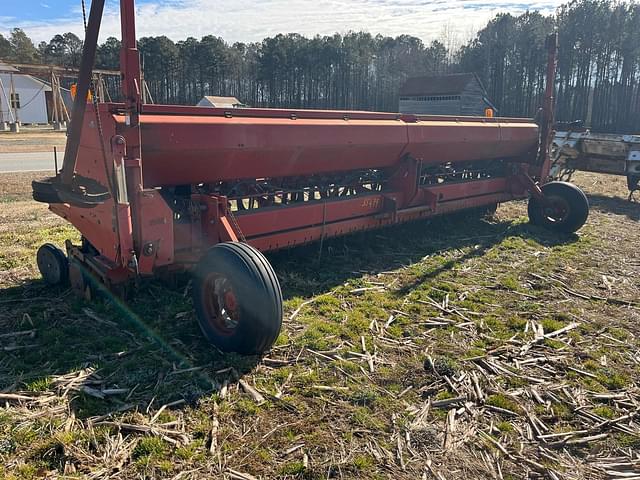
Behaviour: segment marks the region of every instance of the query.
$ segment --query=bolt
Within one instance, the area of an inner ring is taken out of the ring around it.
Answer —
[[[143,254],[146,256],[150,256],[152,255],[154,251],[154,247],[153,243],[147,243],[146,245],[145,243],[143,250]]]

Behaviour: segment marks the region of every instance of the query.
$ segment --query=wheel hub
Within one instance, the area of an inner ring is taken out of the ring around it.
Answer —
[[[566,220],[570,210],[566,200],[560,197],[552,196],[547,196],[545,199],[545,204],[543,208],[543,213],[546,218],[550,221],[554,223],[560,223]]]
[[[210,273],[206,279],[203,286],[204,290],[203,294],[208,321],[212,328],[222,335],[230,335],[237,328],[239,323],[238,306],[237,298],[230,280],[221,274],[217,273]]]
[[[50,250],[46,248],[43,248],[38,251],[37,258],[37,262],[38,268],[47,283],[54,284],[60,283],[62,277],[62,273],[60,267],[59,262],[54,253]]]

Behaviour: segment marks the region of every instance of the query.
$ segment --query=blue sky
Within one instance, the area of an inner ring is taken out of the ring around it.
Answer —
[[[428,42],[434,39],[446,39],[453,44],[465,41],[490,18],[499,12],[521,13],[529,9],[551,13],[563,0],[539,0],[528,2],[493,0],[137,0],[138,35],[166,35],[175,40],[211,34],[223,37],[227,41],[258,41],[265,37],[279,33],[295,32],[310,35],[363,30],[393,36],[405,33],[417,36]],[[82,31],[81,0],[0,0],[0,33],[5,34],[13,27],[23,28],[36,43],[49,39],[55,34],[70,31],[80,35]],[[108,0],[101,33],[102,40],[110,35],[119,36],[118,0]]]

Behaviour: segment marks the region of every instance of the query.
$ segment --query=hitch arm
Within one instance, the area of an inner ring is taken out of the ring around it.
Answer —
[[[105,0],[92,0],[89,19],[86,31],[78,81],[78,86],[72,112],[71,121],[69,127],[61,175],[62,183],[71,186],[73,178],[87,103],[87,98],[92,77],[92,71],[95,60],[99,33]]]

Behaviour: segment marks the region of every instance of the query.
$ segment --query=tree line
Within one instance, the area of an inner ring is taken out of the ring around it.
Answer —
[[[157,103],[194,105],[205,95],[236,96],[241,102],[254,106],[298,108],[345,109],[398,111],[398,90],[409,76],[475,72],[486,87],[489,97],[503,116],[534,116],[541,102],[546,66],[545,37],[554,30],[559,32],[559,52],[557,80],[557,118],[562,121],[585,120],[595,131],[640,132],[640,5],[634,0],[572,0],[550,15],[530,11],[521,15],[499,14],[459,49],[457,43],[442,39],[426,44],[418,38],[407,35],[391,37],[361,32],[309,38],[294,33],[265,38],[262,42],[230,44],[212,35],[175,42],[165,36],[139,38],[139,44],[145,77],[152,99]],[[73,33],[58,35],[36,47],[22,30],[14,29],[8,38],[0,37],[0,58],[18,63],[38,62],[78,67],[83,42]],[[111,37],[98,47],[96,67],[118,70],[120,41]],[[116,96],[117,85],[111,84],[112,95]]]

